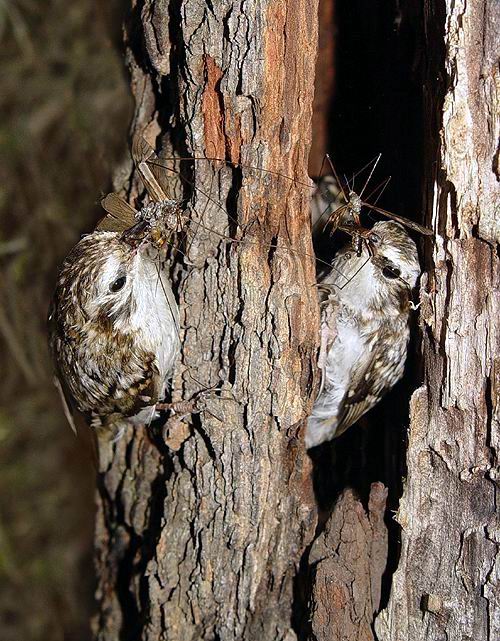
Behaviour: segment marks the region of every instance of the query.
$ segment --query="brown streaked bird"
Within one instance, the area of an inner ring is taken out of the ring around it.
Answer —
[[[360,257],[353,251],[350,243],[337,254],[332,265],[332,271],[323,277],[320,284],[330,292],[322,302],[320,367],[322,371],[321,388],[308,421],[306,433],[306,447],[311,448],[340,435],[378,402],[403,375],[409,337],[409,316],[411,305],[411,293],[416,284],[420,271],[416,246],[400,223],[386,221],[376,223],[362,245]]]
[[[73,428],[71,409],[75,407],[85,415],[94,427],[105,426],[120,428],[123,422],[147,423],[154,417],[156,403],[162,400],[169,376],[179,351],[178,310],[166,272],[159,267],[150,236],[150,226],[146,220],[140,221],[124,232],[98,230],[82,238],[65,259],[59,274],[49,316],[49,344],[56,368],[56,384],[64,395],[66,414]]]

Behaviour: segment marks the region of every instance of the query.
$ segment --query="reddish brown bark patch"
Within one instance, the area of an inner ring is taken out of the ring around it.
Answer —
[[[204,57],[206,83],[204,89],[202,101],[202,110],[204,125],[205,146],[209,156],[224,158],[225,154],[224,115],[223,110],[222,97],[219,90],[219,84],[223,76],[223,72],[217,65],[214,59],[207,54]]]
[[[339,499],[322,533],[313,544],[309,560],[313,573],[313,585],[310,599],[311,631],[310,639],[317,641],[373,641],[372,624],[374,616],[379,607],[382,575],[385,569],[387,557],[387,530],[383,520],[388,490],[381,483],[372,483],[367,513],[351,489],[346,490]]]

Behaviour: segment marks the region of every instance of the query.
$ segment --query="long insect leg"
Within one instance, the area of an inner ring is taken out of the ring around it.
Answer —
[[[341,291],[345,287],[358,275],[368,262],[370,259],[370,255],[355,272],[355,273],[348,278],[346,276],[346,281],[342,286],[338,287]]]
[[[366,201],[370,201],[377,193],[375,200],[372,204],[375,205],[381,197],[392,177],[390,176],[375,187],[366,198]],[[363,202],[363,205],[366,206],[366,202]]]
[[[363,203],[366,207],[400,223],[405,226],[424,235],[433,235],[434,232],[430,229],[406,218],[393,213],[389,211],[376,206],[372,205],[368,203]]]
[[[342,182],[339,177],[334,165],[329,154],[326,154],[326,157],[331,169],[334,176],[341,190],[346,203],[346,205],[349,201],[349,197]]]
[[[371,170],[359,195],[361,199],[366,189],[381,158],[382,154],[378,154],[374,161],[370,161],[373,163]],[[365,168],[368,166],[370,165],[366,165]]]

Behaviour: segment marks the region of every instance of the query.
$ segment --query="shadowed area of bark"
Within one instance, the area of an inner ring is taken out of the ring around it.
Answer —
[[[338,500],[321,534],[313,543],[309,557],[312,587],[309,605],[311,619],[309,641],[373,641],[372,624],[380,603],[381,581],[387,560],[387,529],[384,523],[387,489],[380,483],[372,483],[367,512],[352,490],[345,490]]]

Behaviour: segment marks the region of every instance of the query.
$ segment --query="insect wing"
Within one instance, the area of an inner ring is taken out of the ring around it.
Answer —
[[[158,157],[155,152],[142,135],[138,135],[134,139],[132,146],[132,154],[134,162],[150,198],[156,202],[169,199],[167,193],[161,182],[161,175],[158,171],[157,163]]]
[[[151,147],[142,134],[138,134],[138,135],[134,137],[132,144],[132,156],[134,161],[137,165],[144,161],[156,156],[154,149]]]
[[[119,195],[115,193],[110,193],[101,200],[101,205],[108,214],[100,220],[96,228],[101,231],[116,231],[121,232],[127,230],[136,224],[137,220],[136,216],[137,212],[132,206]]]

